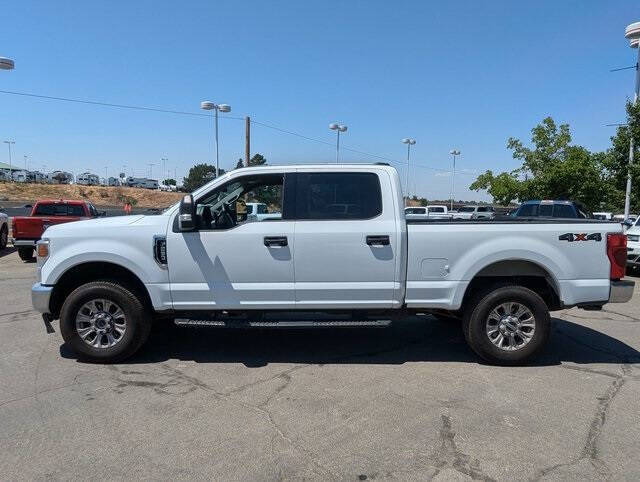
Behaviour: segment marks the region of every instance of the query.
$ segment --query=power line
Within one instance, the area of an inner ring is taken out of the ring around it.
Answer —
[[[207,114],[163,109],[151,107],[126,105],[95,101],[49,96],[30,93],[0,90],[0,93],[29,97],[51,100],[61,101],[110,107],[157,112],[193,116],[213,117],[211,115]],[[224,118],[239,120],[244,120],[243,117],[224,116]]]
[[[152,107],[129,105],[87,100],[53,96],[22,92],[0,90],[0,93],[42,99],[108,107],[164,113],[211,118],[212,116],[207,114],[164,109]],[[251,123],[258,125],[310,141],[320,143],[326,145],[333,146],[333,143],[301,134],[269,124],[258,121],[252,118]],[[370,153],[345,146],[342,146],[344,150],[404,166],[405,163],[391,158]],[[450,170],[441,168],[437,168],[414,163],[413,166],[429,170],[440,172],[450,172]],[[223,119],[241,120],[245,120],[245,117],[224,116]],[[470,173],[462,173],[470,175]]]

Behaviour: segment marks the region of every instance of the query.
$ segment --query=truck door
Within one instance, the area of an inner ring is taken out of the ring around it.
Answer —
[[[301,167],[296,175],[295,226],[295,245],[294,252],[296,308],[338,309],[343,308],[392,308],[394,294],[396,265],[399,245],[396,221],[396,207],[390,190],[381,188],[381,179],[389,175],[384,171],[377,173],[365,170],[326,172],[307,172]]]
[[[191,309],[195,310],[292,308],[295,303],[293,262],[294,236],[294,222],[283,209],[285,200],[285,175],[281,173],[234,175],[226,183],[195,199],[198,229],[193,232],[177,232],[177,218],[167,232],[167,252],[169,276],[174,309],[181,310]],[[273,217],[263,221],[247,215],[246,202],[263,202]]]

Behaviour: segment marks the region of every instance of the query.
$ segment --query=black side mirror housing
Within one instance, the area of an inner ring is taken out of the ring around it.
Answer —
[[[180,203],[178,218],[178,227],[181,232],[186,232],[195,230],[196,224],[196,211],[194,202],[192,194],[188,194],[183,197]]]

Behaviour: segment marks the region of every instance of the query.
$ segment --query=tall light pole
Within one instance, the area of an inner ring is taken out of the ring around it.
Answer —
[[[637,58],[635,67],[636,73],[635,80],[634,99],[633,104],[637,104],[640,93],[640,22],[636,22],[627,26],[625,30],[625,37],[630,40],[630,47],[637,49]],[[629,164],[627,178],[625,198],[624,218],[626,221],[629,217],[632,181],[631,176],[631,168],[634,161],[634,150],[635,148],[633,134],[629,127],[630,137]]]
[[[8,145],[9,157],[9,173],[11,182],[13,182],[13,175],[12,171],[13,171],[12,167],[11,144],[15,144],[15,141],[9,140],[2,141]]]
[[[28,171],[28,157],[29,156],[25,155],[23,157],[25,165],[25,171]]]
[[[167,176],[166,167],[166,161],[169,159],[165,158],[161,158],[162,164],[162,172],[160,182],[163,182],[165,178],[169,176]]]
[[[149,169],[150,167],[149,172],[149,179],[151,179],[153,177],[152,173],[152,169],[155,164],[153,163],[148,163]]]
[[[227,113],[231,111],[231,106],[227,104],[216,104],[210,101],[202,101],[201,104],[201,108],[205,110],[214,110],[215,112],[214,119],[215,117],[215,137],[216,159],[216,167],[215,171],[216,177],[217,179],[219,175],[219,155],[218,132],[218,112]]]
[[[453,210],[454,193],[455,179],[455,170],[456,156],[460,155],[460,151],[456,149],[454,149],[450,151],[450,153],[453,157],[453,169],[452,173],[451,192],[450,210]]]
[[[406,183],[406,192],[405,197],[406,195],[405,205],[408,205],[409,197],[409,172],[410,152],[410,147],[416,143],[415,139],[409,138],[404,138],[401,142],[407,145],[407,160]]]
[[[15,68],[15,64],[13,60],[5,57],[0,57],[0,70],[12,70]]]
[[[348,128],[346,125],[339,124],[335,123],[330,123],[329,125],[329,129],[337,132],[336,156],[336,165],[339,161],[339,149],[340,133],[342,132],[346,132]]]

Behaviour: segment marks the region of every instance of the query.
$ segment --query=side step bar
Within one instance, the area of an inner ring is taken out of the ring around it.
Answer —
[[[219,320],[199,319],[177,318],[173,322],[178,326],[205,326],[216,327],[239,328],[248,328],[252,327],[261,328],[307,328],[330,327],[386,327],[391,324],[391,320],[323,320],[311,321],[307,320],[291,321],[274,321],[232,320]]]

